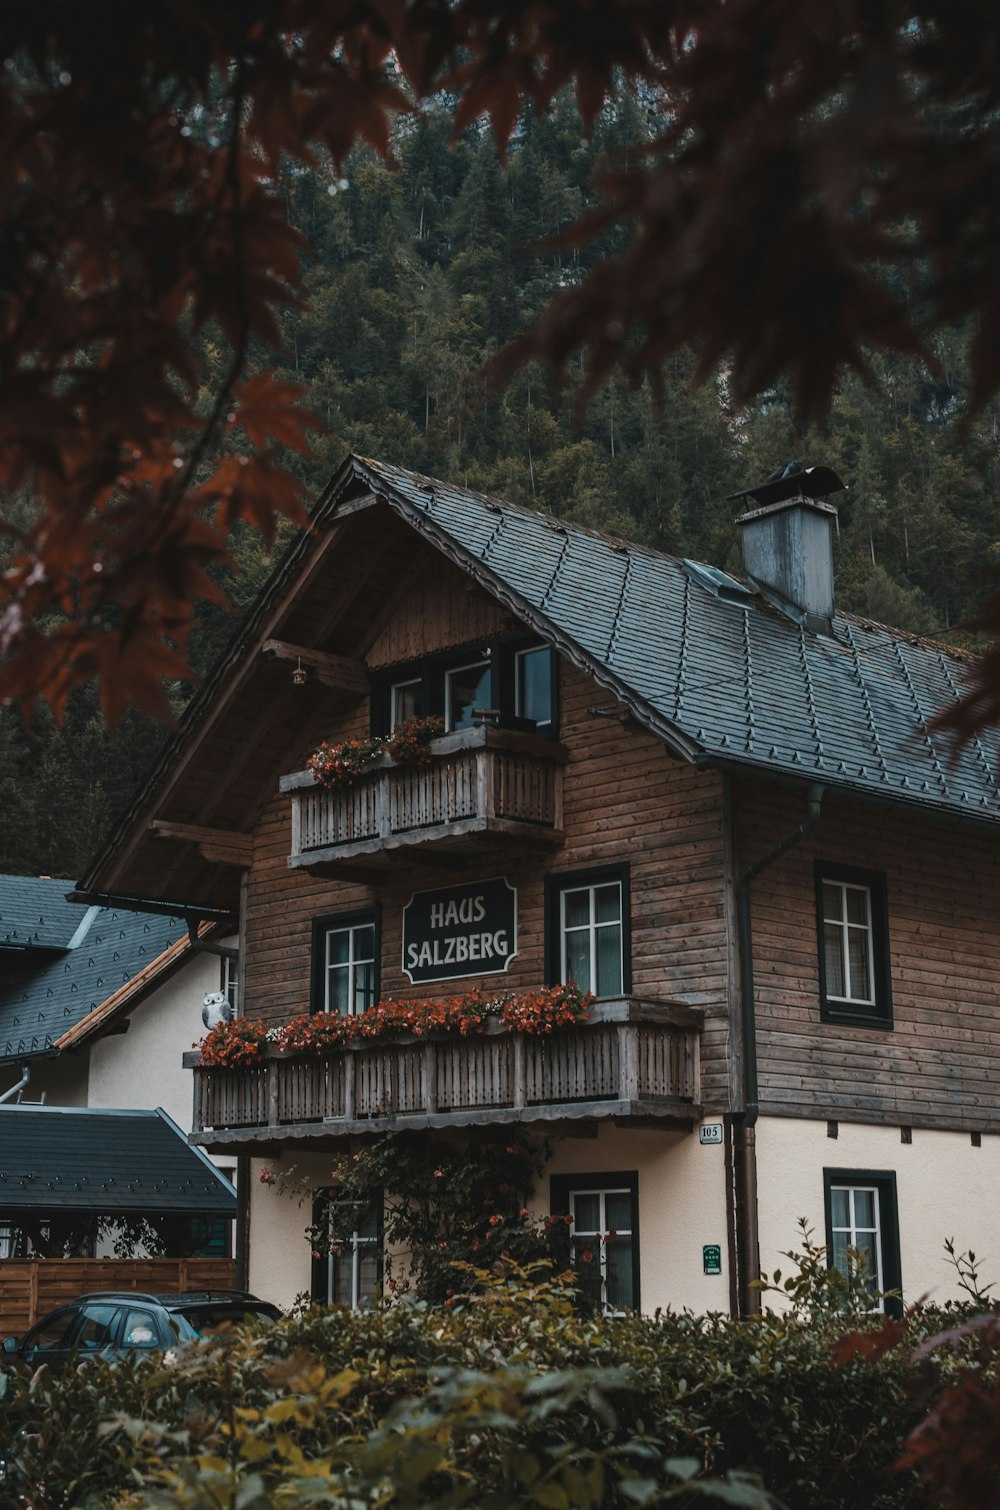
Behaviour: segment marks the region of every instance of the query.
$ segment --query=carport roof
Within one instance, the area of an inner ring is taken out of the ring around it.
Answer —
[[[228,1180],[202,1152],[188,1144],[183,1133],[163,1110],[118,1110],[0,1105],[0,1217],[19,1211],[88,1211],[107,1215],[152,1213],[236,1215],[236,1195]]]

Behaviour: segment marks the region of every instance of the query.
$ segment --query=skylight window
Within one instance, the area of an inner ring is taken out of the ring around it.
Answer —
[[[718,598],[744,606],[749,603],[754,595],[751,589],[737,579],[716,567],[684,558],[682,568],[688,577]]]

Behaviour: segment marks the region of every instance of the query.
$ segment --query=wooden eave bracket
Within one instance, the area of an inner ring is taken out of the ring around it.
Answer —
[[[157,837],[196,844],[202,857],[207,861],[248,868],[253,862],[253,835],[153,818],[148,827]]]
[[[278,659],[291,661],[310,669],[322,685],[357,694],[367,693],[369,686],[368,668],[363,660],[301,646],[277,639],[267,639],[262,646],[262,653],[275,655]]]

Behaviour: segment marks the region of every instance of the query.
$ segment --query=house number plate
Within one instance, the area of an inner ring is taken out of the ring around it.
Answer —
[[[723,1141],[723,1124],[705,1124],[699,1127],[699,1140],[702,1145],[721,1145]]]

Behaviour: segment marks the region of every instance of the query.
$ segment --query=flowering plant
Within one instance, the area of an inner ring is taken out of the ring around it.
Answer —
[[[200,1044],[203,1064],[218,1067],[249,1066],[261,1062],[269,1042],[284,1051],[320,1057],[353,1041],[391,1038],[402,1034],[421,1036],[448,1034],[464,1036],[482,1033],[491,1018],[516,1031],[536,1035],[551,1034],[555,1029],[585,1021],[594,998],[573,983],[495,996],[481,989],[443,998],[385,999],[364,1013],[346,1017],[333,1012],[297,1016],[281,1027],[269,1029],[261,1022],[240,1018],[215,1026]]]
[[[277,1047],[292,1052],[323,1054],[350,1041],[380,1039],[400,1035],[456,1034],[463,1036],[483,1032],[490,1017],[517,1031],[534,1034],[548,1034],[557,1028],[586,1020],[593,997],[570,984],[495,996],[479,989],[446,998],[386,999],[365,1012],[351,1017],[325,1013],[295,1017],[277,1032]]]
[[[439,716],[431,716],[424,718],[414,716],[401,721],[386,740],[385,751],[399,764],[430,764],[429,741],[444,732],[444,720]]]
[[[444,721],[439,717],[413,717],[400,722],[390,735],[348,740],[337,745],[324,740],[309,757],[306,764],[319,784],[334,791],[350,786],[358,776],[370,768],[382,754],[386,754],[401,765],[427,764],[430,760],[429,741],[444,730]]]
[[[384,750],[385,741],[377,737],[363,740],[353,739],[336,745],[324,740],[305,762],[319,784],[330,789],[342,789],[351,785],[358,775],[367,770]]]
[[[270,1032],[263,1022],[244,1017],[218,1023],[196,1046],[200,1049],[203,1064],[224,1068],[248,1067],[262,1062],[270,1037]]]
[[[300,1053],[310,1053],[321,1056],[326,1052],[343,1045],[348,1036],[348,1025],[356,1019],[335,1013],[320,1012],[313,1014],[299,1015],[282,1026],[276,1039],[279,1049]]]

